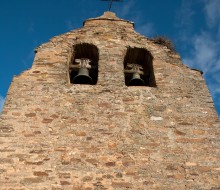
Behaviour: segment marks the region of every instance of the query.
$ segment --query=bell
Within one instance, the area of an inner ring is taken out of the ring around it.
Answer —
[[[80,68],[77,75],[74,77],[73,82],[75,84],[92,84],[92,82],[93,82],[91,77],[89,76],[89,72],[87,68]]]
[[[129,82],[129,86],[144,86],[144,80],[142,79],[141,78],[139,73],[135,72],[134,74],[133,72],[133,75],[130,81]]]

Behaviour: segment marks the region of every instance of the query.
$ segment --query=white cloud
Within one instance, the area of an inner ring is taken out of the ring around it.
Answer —
[[[65,21],[65,23],[67,26],[68,30],[72,30],[76,27],[74,27],[74,23],[70,20],[66,20],[68,21]]]
[[[195,37],[192,44],[193,46],[192,53],[191,51],[191,56],[183,58],[183,63],[188,65],[192,68],[196,68],[201,70],[204,72],[204,76],[206,80],[206,84],[207,84],[216,106],[219,110],[220,104],[220,56],[218,52],[219,48],[220,50],[220,45],[218,41],[216,41],[212,36],[211,38],[211,33],[206,32],[208,33],[202,33],[202,34]],[[220,117],[220,112],[219,115]]]
[[[177,18],[179,22],[175,23],[178,25],[183,26],[190,26],[192,23],[192,18],[195,13],[192,8],[192,6],[193,2],[189,1],[182,0],[181,5],[181,7],[179,11],[178,12]]]
[[[154,33],[155,32],[154,27],[152,23],[147,23],[143,24],[141,26],[141,24],[136,27],[136,31],[148,37],[152,37],[152,36]]]
[[[208,33],[204,33],[199,36],[196,36],[193,43],[193,48],[191,56],[183,58],[183,62],[193,68],[197,68],[202,70],[204,72],[204,76],[206,80],[206,84],[207,84],[215,103],[215,105],[219,110],[220,104],[220,56],[218,52],[219,48],[220,50],[220,45],[218,41],[214,41],[216,40],[209,35],[212,35]]]
[[[219,44],[212,38],[208,32],[203,32],[203,33],[194,37],[192,45],[193,47],[191,52],[191,56],[183,59],[183,62],[192,67],[198,68],[202,69],[204,73],[205,73],[213,69],[216,69],[216,67],[220,67],[216,64],[214,63],[218,62],[219,57],[218,52],[218,48]]]
[[[191,32],[193,28],[194,24],[193,23],[193,19],[192,19],[195,14],[195,13],[192,7],[193,7],[193,3],[195,3],[194,1],[190,1],[182,0],[180,9],[177,12],[175,25],[178,29],[178,36],[181,36],[180,40],[179,38],[178,40],[182,42],[185,41],[187,43],[189,40],[190,35],[191,37]]]
[[[34,22],[30,21],[28,28],[28,32],[32,33],[33,32],[35,31],[34,26]]]
[[[211,26],[215,25],[215,24],[220,22],[219,19],[220,21],[220,1],[218,0],[205,0],[205,9],[207,18],[207,22],[209,26]]]
[[[204,0],[205,4],[206,21],[208,26],[209,27],[216,30],[217,31],[216,34],[219,39],[220,37],[220,10],[219,12],[220,8],[220,1],[218,0],[214,0],[210,1],[208,0]]]
[[[188,39],[184,39],[183,41],[189,44],[193,48],[188,49],[190,53],[183,58],[183,63],[189,65],[190,67],[199,69],[203,71],[206,82],[214,100],[215,104],[219,112],[220,104],[220,53],[219,55],[220,43],[219,39],[220,37],[220,0],[204,0],[202,1],[204,8],[204,15],[206,19],[206,22],[202,30],[198,31],[194,34],[191,34],[191,36],[185,31],[184,35],[188,36]],[[191,27],[193,26],[188,26]]]
[[[123,7],[117,8],[117,11],[115,11],[119,13],[118,17],[119,16],[121,18],[127,18],[131,21],[134,22],[135,26],[135,31],[136,31],[148,37],[150,37],[154,34],[155,30],[153,23],[145,20],[147,19],[143,17],[143,15],[147,14],[142,12],[136,8],[137,2],[133,0],[129,0],[125,2],[124,3]]]
[[[199,35],[196,35],[193,40],[192,45],[193,47],[191,51],[191,55],[187,57],[183,58],[183,62],[191,67],[201,69],[206,77],[211,77],[213,80],[213,84],[209,84],[213,86],[215,82],[219,84],[220,84],[220,56],[219,52],[220,46],[220,42],[216,40],[216,38],[211,31],[205,31],[207,32],[203,32]],[[215,89],[214,87],[213,90]]]
[[[4,103],[5,99],[0,95],[0,111],[1,113]]]
[[[32,64],[34,57],[34,52],[32,48],[26,55],[26,57],[22,58],[21,62],[22,62],[25,67],[25,68],[29,68],[33,65]]]
[[[122,18],[126,17],[132,13],[133,11],[134,13],[134,9],[131,8],[135,6],[135,2],[134,0],[130,0],[125,3],[124,1],[124,5],[121,7],[116,9],[118,10],[116,12],[120,13],[120,18]]]

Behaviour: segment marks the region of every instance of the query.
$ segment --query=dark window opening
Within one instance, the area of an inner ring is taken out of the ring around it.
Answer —
[[[98,77],[98,63],[99,57],[98,48],[94,45],[86,43],[81,43],[83,44],[79,44],[75,45],[74,49],[73,58],[69,68],[70,78],[70,82],[74,84],[85,84],[94,85],[97,83]]]
[[[130,86],[145,86],[156,87],[156,83],[154,74],[153,65],[152,63],[153,57],[150,52],[143,48],[133,48],[129,47],[125,56],[124,63],[125,85]]]

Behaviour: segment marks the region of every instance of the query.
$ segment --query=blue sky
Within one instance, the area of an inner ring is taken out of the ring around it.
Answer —
[[[112,6],[112,11],[116,13],[118,17],[135,22],[135,30],[140,33],[148,37],[161,36],[165,36],[172,40],[176,49],[181,56],[183,63],[193,68],[199,69],[203,71],[206,82],[211,93],[218,113],[220,116],[220,19],[220,0],[139,0],[125,0],[121,3],[115,2]],[[0,7],[0,108],[0,112],[10,84],[14,75],[17,75],[31,67],[34,59],[34,49],[41,44],[48,41],[52,37],[69,31],[81,27],[84,20],[102,15],[108,8],[108,3],[97,0],[6,0],[2,0]]]

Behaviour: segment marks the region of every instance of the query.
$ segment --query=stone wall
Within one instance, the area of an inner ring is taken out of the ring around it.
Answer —
[[[173,52],[166,47],[157,44],[135,32],[133,28],[133,23],[117,18],[113,13],[107,12],[102,17],[86,20],[83,28],[55,37],[36,49],[36,56],[32,68],[18,76],[14,78],[8,93],[0,120],[0,190],[10,190],[32,189],[39,190],[47,189],[86,190],[113,189],[187,189],[194,190],[205,189],[215,190],[220,189],[219,127],[220,127],[211,97],[201,73],[184,66],[181,62],[179,55]],[[69,65],[74,56],[74,45],[80,43],[90,43],[98,47],[99,53],[99,66],[98,81],[96,85],[69,84]],[[123,60],[128,47],[146,48],[152,55],[156,87],[138,86],[129,87],[125,85]]]

